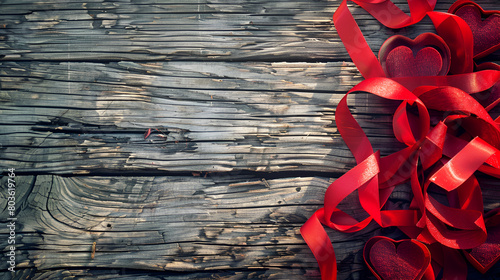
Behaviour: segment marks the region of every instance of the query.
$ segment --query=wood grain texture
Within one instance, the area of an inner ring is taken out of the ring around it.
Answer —
[[[179,1],[73,1],[65,3],[46,1],[12,1],[2,1],[1,15],[3,22],[0,34],[5,40],[0,44],[4,60],[92,61],[99,60],[115,61],[130,60],[163,60],[270,61],[336,61],[348,59],[344,48],[333,27],[332,16],[341,1],[315,1],[297,0],[289,1],[201,0]],[[381,26],[364,11],[355,5],[349,4],[370,45],[375,51],[394,31]],[[429,19],[425,19],[420,25],[406,28],[405,33],[411,37],[434,30]],[[453,0],[438,1],[437,10],[446,11]],[[493,9],[496,4],[494,0],[482,0],[484,9]],[[394,1],[407,11],[406,1]]]
[[[330,183],[355,165],[353,158],[336,129],[334,113],[338,102],[349,89],[362,80],[335,32],[331,18],[340,1],[183,0],[65,1],[2,0],[0,6],[0,169],[17,168],[18,269],[13,279],[320,279],[316,261],[299,234],[300,227],[315,210],[321,207],[324,193]],[[358,92],[349,99],[349,107],[375,146],[384,156],[403,147],[393,138],[391,122],[395,104]],[[373,279],[363,262],[361,252],[365,241],[375,235],[402,237],[398,230],[371,225],[368,229],[350,235],[329,230],[339,265],[339,279]],[[355,4],[348,4],[372,49],[377,50],[388,36],[399,34],[414,37],[423,32],[435,32],[429,19],[402,30],[388,30]],[[499,207],[498,182],[482,177],[484,202],[487,209]],[[340,206],[359,218],[364,215],[355,196],[349,196]],[[402,187],[392,195],[391,203],[409,205],[410,189]],[[496,267],[484,277],[470,266],[469,279],[499,279],[500,267]],[[477,0],[486,9],[498,8],[497,0]],[[0,236],[6,236],[6,211],[1,212]],[[0,263],[0,279],[11,279],[5,263]],[[440,1],[435,10],[446,11],[453,0]],[[0,209],[5,209],[7,193],[1,191]],[[7,248],[7,238],[0,238],[0,248]],[[407,10],[406,4],[398,0],[396,4]],[[146,140],[144,135],[150,128],[152,133]],[[7,177],[2,177],[0,182],[4,187]],[[498,52],[492,58],[500,60]]]
[[[59,279],[63,277],[78,277],[82,279],[109,279],[109,277],[139,279],[257,279],[319,279],[316,261],[300,236],[299,227],[321,205],[324,192],[333,179],[319,177],[261,178],[252,175],[219,173],[200,176],[176,176],[138,177],[96,176],[62,177],[53,175],[21,176],[17,178],[18,192],[18,268],[17,279]],[[382,229],[373,224],[363,231],[350,234],[328,231],[339,262],[339,279],[370,279],[370,274],[364,266],[361,253],[364,242],[375,234],[397,238],[403,236],[395,229]],[[483,190],[487,209],[499,206],[498,181],[483,179]],[[340,206],[359,218],[363,215],[356,196],[349,196]],[[411,190],[402,188],[394,193],[390,202],[409,205]],[[6,199],[1,199],[0,209],[6,208]],[[0,247],[7,247],[6,239],[1,239]],[[492,276],[499,272],[496,268],[487,274]],[[96,250],[92,260],[92,249],[94,241]],[[470,276],[478,273],[470,268]],[[0,182],[5,185],[5,176]]]
[[[103,64],[89,63],[5,62],[0,68],[0,79],[3,89],[1,128],[4,133],[0,137],[3,147],[0,153],[4,167],[15,163],[19,172],[33,172],[63,174],[73,174],[120,171],[168,171],[173,172],[246,170],[268,172],[291,171],[308,171],[342,173],[352,167],[353,161],[334,125],[334,110],[342,95],[360,79],[342,76],[354,69],[344,63],[316,63],[164,62],[146,63],[124,62]],[[359,93],[352,100],[353,110],[365,126],[370,137],[391,134],[390,116],[394,109],[392,105]],[[399,147],[393,138],[383,138],[377,141],[385,154]],[[153,133],[145,140],[144,134],[150,127]],[[381,106],[367,107],[372,100]]]
[[[33,186],[19,202],[23,205],[18,215],[22,257],[17,265],[22,268],[36,267],[39,271],[34,274],[40,277],[48,273],[57,274],[60,268],[70,269],[66,273],[86,267],[105,269],[126,269],[133,274],[158,271],[166,271],[182,277],[206,271],[217,274],[249,278],[271,276],[283,279],[290,275],[299,279],[307,275],[318,278],[315,260],[300,236],[299,229],[304,220],[321,205],[321,197],[330,181],[325,178],[315,177],[268,179],[237,174],[217,175],[202,177],[62,177],[50,175],[26,176],[17,184]],[[363,241],[371,235],[376,228],[372,226],[371,230],[351,235],[353,241],[345,245],[345,234],[331,232],[332,240],[336,243],[338,259],[357,260],[344,269],[345,275],[362,268],[359,252]],[[93,242],[96,242],[95,258],[91,259]],[[2,239],[2,247],[7,246]]]
[[[334,33],[331,21],[332,15],[339,1],[247,1],[191,0],[193,1],[122,1],[118,2],[96,1],[72,1],[62,8],[54,3],[39,2],[35,3],[4,2],[1,13],[5,16],[8,40],[4,46],[4,59],[13,60],[55,60],[59,61],[104,59],[109,60],[184,60],[303,61],[331,60],[339,57],[345,57],[344,52],[336,52],[331,49],[343,50],[343,46]],[[377,38],[381,28],[374,24],[370,29],[372,38]]]

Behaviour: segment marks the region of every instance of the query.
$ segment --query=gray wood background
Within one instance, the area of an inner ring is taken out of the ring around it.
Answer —
[[[0,262],[0,279],[69,279],[320,279],[316,261],[301,237],[298,230],[311,214],[322,205],[323,194],[330,183],[354,166],[354,160],[337,132],[334,119],[336,105],[345,92],[362,80],[336,34],[331,18],[341,1],[311,0],[263,1],[259,0],[194,0],[50,1],[0,0],[0,168],[16,168],[17,198],[17,273],[11,276],[5,261]],[[392,136],[391,121],[395,104],[360,93],[350,97],[349,105],[377,149],[385,155],[403,148]],[[361,252],[365,241],[375,235],[399,236],[398,231],[371,226],[365,230],[351,235],[328,230],[339,261],[339,279],[373,279],[363,262]],[[399,31],[384,28],[362,9],[350,4],[351,9],[373,50],[377,50],[385,39],[396,33],[414,37],[423,32],[434,32],[428,17],[419,24]],[[483,177],[486,209],[499,207],[499,182]],[[7,248],[6,210],[1,213],[0,248]],[[470,268],[470,279],[497,279],[500,270],[497,265],[486,277]],[[401,188],[391,199],[396,203],[407,204],[410,198],[408,189]],[[355,214],[361,210],[354,196],[342,203]],[[2,177],[0,209],[6,209],[6,177]],[[477,0],[486,9],[499,8],[497,0]],[[436,10],[446,11],[453,0],[438,2]],[[150,127],[154,131],[146,140],[143,135]],[[405,10],[408,6],[399,0],[398,4]]]

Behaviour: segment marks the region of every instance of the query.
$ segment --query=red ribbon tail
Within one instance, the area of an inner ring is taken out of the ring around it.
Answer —
[[[314,213],[305,224],[301,227],[300,231],[302,236],[313,253],[319,265],[322,278],[322,280],[335,280],[337,268],[336,259],[333,247],[329,238],[320,221],[324,219],[324,211],[322,207]]]

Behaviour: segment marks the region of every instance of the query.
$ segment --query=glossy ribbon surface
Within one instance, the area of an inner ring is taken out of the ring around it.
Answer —
[[[500,67],[493,63],[484,63],[478,66],[474,52],[474,36],[468,24],[457,15],[434,11],[435,0],[407,0],[411,15],[406,15],[390,1],[378,0],[352,0],[389,28],[401,28],[417,23],[428,15],[447,48],[441,46],[440,40],[432,39],[434,43],[422,43],[423,47],[415,47],[413,54],[429,46],[440,45],[434,50],[427,50],[422,53],[433,56],[433,63],[443,62],[434,55],[439,50],[442,56],[447,50],[450,61],[449,72],[440,70],[439,75],[414,78],[411,73],[426,73],[421,71],[405,71],[405,75],[386,75],[386,70],[369,47],[344,0],[333,16],[334,24],[349,54],[365,79],[349,91],[338,104],[335,116],[337,128],[356,161],[357,165],[332,183],[326,191],[323,206],[301,227],[301,234],[317,259],[323,279],[336,279],[337,266],[333,247],[323,226],[344,232],[354,232],[364,229],[372,220],[382,227],[397,227],[413,241],[393,244],[386,240],[368,244],[385,252],[395,252],[400,255],[387,260],[405,259],[411,250],[420,250],[420,244],[428,249],[419,254],[432,255],[432,262],[420,268],[421,260],[415,260],[419,269],[407,274],[423,279],[433,279],[443,268],[443,275],[457,279],[465,279],[467,271],[464,259],[457,249],[467,250],[467,257],[477,268],[490,268],[499,258],[495,250],[486,259],[478,256],[492,251],[490,244],[496,242],[493,237],[488,238],[488,231],[500,237],[500,218],[495,214],[489,227],[485,220],[480,184],[474,174],[479,171],[500,179],[500,120],[490,117],[490,110],[500,102]],[[379,151],[374,151],[368,138],[349,110],[347,102],[348,95],[355,92],[366,92],[388,100],[400,101],[393,114],[393,130],[395,138],[407,147],[395,153],[381,158]],[[409,209],[396,209],[387,203],[391,193],[403,183],[409,183],[413,196]],[[359,220],[338,208],[339,204],[349,195],[357,190],[360,204],[366,214],[366,218]],[[371,252],[364,258],[377,279],[385,279],[387,265],[379,262],[384,259]],[[390,50],[395,49],[394,55],[406,55],[407,50],[391,45]],[[434,190],[439,190],[446,194],[446,200],[436,197]],[[401,40],[411,52],[413,43],[409,40]],[[397,59],[388,63],[409,67],[407,63],[397,64]],[[468,1],[461,0],[459,5],[467,5]],[[498,13],[481,11],[489,15]],[[456,270],[457,264],[463,268]]]

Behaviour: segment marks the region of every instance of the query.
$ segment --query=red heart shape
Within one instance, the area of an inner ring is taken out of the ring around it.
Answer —
[[[423,244],[415,240],[409,240],[395,241],[386,237],[378,236],[371,239],[366,243],[364,251],[364,258],[369,268],[378,279],[389,280],[412,280],[421,279],[430,264],[431,258],[428,248]]]
[[[453,13],[463,19],[471,29],[474,40],[473,44],[474,48],[474,58],[480,58],[492,53],[500,48],[500,11],[485,11],[477,4],[471,1],[461,1],[456,3],[450,8],[449,12]]]
[[[403,36],[397,35],[393,36],[386,40],[380,49],[379,54],[379,60],[385,72],[388,77],[434,76],[442,76],[448,73],[450,66],[450,51],[447,45],[442,38],[435,34],[431,33],[423,33],[413,40]]]
[[[486,241],[481,245],[477,247],[470,250],[464,250],[465,255],[471,264],[482,273],[484,273],[488,270],[500,260],[500,212],[496,212],[496,215],[487,219],[486,218],[487,230],[488,236]]]
[[[386,60],[387,74],[391,77],[425,76],[437,76],[442,68],[442,59],[440,53],[434,48],[428,47],[421,49],[414,57],[413,51],[409,48],[405,46],[399,46],[390,51]]]

